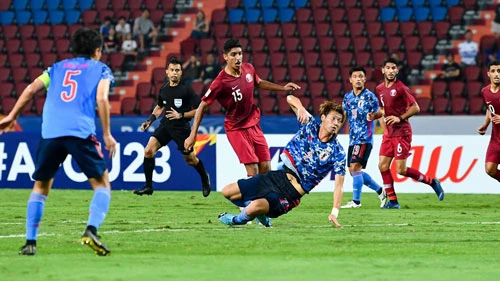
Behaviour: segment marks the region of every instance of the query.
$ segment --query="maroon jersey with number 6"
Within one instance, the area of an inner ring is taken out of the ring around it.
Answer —
[[[260,79],[252,65],[248,63],[242,63],[241,68],[241,75],[237,77],[230,75],[223,70],[219,74],[214,80],[201,100],[209,104],[216,100],[225,108],[226,112],[224,127],[226,131],[238,130],[251,127],[257,125],[260,120],[260,109],[254,103],[254,87],[255,83],[259,83]]]
[[[405,113],[412,104],[416,102],[408,87],[398,80],[394,84],[387,88],[383,82],[376,87],[376,92],[380,106],[384,108],[385,116],[395,116],[399,117]],[[404,121],[390,125],[387,125],[385,134],[389,137],[395,137],[412,135],[412,131],[411,126],[408,120],[404,120]]]

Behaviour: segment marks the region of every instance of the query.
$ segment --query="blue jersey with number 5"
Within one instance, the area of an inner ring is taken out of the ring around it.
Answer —
[[[42,135],[43,139],[68,136],[72,136],[80,138],[86,138],[96,133],[95,119],[96,103],[96,95],[99,82],[103,79],[108,79],[113,84],[114,78],[112,73],[108,66],[101,62],[84,57],[78,57],[61,61],[56,63],[46,70],[38,79],[44,82],[47,91],[47,95],[43,110]]]

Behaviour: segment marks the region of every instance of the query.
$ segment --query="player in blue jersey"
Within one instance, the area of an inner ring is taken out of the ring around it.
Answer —
[[[280,157],[283,162],[283,169],[258,175],[229,184],[223,188],[222,194],[236,205],[240,207],[244,207],[239,215],[224,213],[219,214],[219,220],[223,223],[231,226],[245,224],[255,218],[266,227],[272,226],[268,217],[275,218],[287,213],[299,204],[302,196],[309,193],[332,169],[335,175],[334,204],[328,220],[338,227],[342,227],[338,221],[339,210],[342,198],[345,173],[346,159],[345,152],[336,137],[336,133],[342,124],[344,117],[344,112],[341,105],[333,102],[327,101],[321,104],[319,109],[320,113],[321,123],[317,122],[306,110],[298,98],[288,95],[287,100],[302,126],[292,139],[288,143]]]
[[[82,244],[89,246],[99,255],[107,255],[111,252],[101,241],[97,234],[97,230],[104,220],[109,208],[110,198],[110,184],[108,173],[99,142],[96,140],[95,109],[97,105],[103,133],[103,138],[110,157],[114,155],[116,147],[116,142],[110,131],[110,124],[108,94],[110,87],[114,82],[114,78],[110,69],[103,63],[99,61],[102,50],[102,40],[98,31],[80,27],[73,35],[71,39],[71,46],[76,58],[64,60],[56,63],[26,87],[9,115],[0,121],[0,133],[13,124],[18,117],[22,109],[40,89],[47,88],[47,95],[43,110],[42,125],[42,138],[39,143],[35,168],[33,176],[35,182],[27,206],[26,229],[26,243],[19,252],[20,255],[36,255],[36,241],[40,222],[42,218],[46,199],[52,186],[55,175],[60,165],[66,158],[69,153],[87,177],[91,186],[94,190],[94,194],[90,204],[88,222],[81,239]]]
[[[343,102],[343,107],[346,116],[345,120],[349,121],[349,146],[347,160],[349,171],[353,179],[353,199],[340,208],[361,208],[361,200],[362,186],[365,185],[378,193],[382,208],[386,204],[387,197],[384,190],[372,179],[370,175],[362,170],[366,167],[372,148],[373,144],[374,122],[366,120],[368,113],[376,113],[379,109],[378,100],[374,93],[365,88],[366,76],[366,70],[360,66],[354,66],[349,70],[350,79],[353,89],[345,95]]]

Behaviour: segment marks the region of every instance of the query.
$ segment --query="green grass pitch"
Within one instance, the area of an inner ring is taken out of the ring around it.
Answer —
[[[110,211],[99,231],[102,239],[113,253],[107,257],[96,257],[90,249],[80,245],[79,238],[85,227],[92,192],[88,190],[53,190],[47,200],[39,236],[36,256],[18,256],[17,251],[24,242],[25,209],[30,190],[0,189],[0,281],[31,280],[83,280],[87,281],[110,280],[297,280],[426,280],[500,280],[500,195],[479,195],[447,194],[443,202],[439,202],[433,194],[399,194],[401,210],[380,210],[375,192],[363,193],[363,208],[342,210],[339,218],[344,227],[338,230],[329,224],[328,215],[331,209],[331,193],[314,193],[304,197],[300,206],[274,221],[270,230],[254,224],[230,228],[218,222],[217,213],[225,211],[236,213],[237,209],[216,192],[205,198],[198,192],[157,192],[152,196],[137,197],[129,191],[113,191]],[[351,194],[345,193],[343,202],[350,200]]]

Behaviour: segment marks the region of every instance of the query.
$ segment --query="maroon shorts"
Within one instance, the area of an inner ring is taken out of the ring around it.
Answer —
[[[379,153],[380,156],[394,157],[397,160],[403,159],[407,159],[411,155],[410,151],[411,147],[412,135],[393,137],[388,137],[384,135],[382,141]]]
[[[231,131],[227,131],[226,134],[229,141],[239,159],[240,163],[246,164],[263,162],[270,161],[270,156],[269,147],[265,138],[262,130],[259,124],[252,127],[239,130]]]
[[[485,162],[490,162],[498,164],[500,163],[500,144],[493,142],[490,141],[486,152],[486,158]]]

